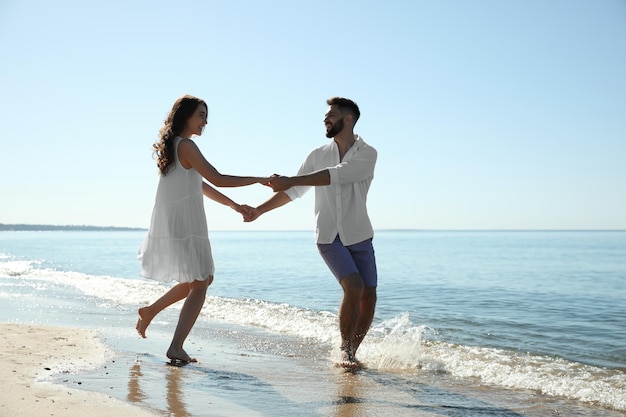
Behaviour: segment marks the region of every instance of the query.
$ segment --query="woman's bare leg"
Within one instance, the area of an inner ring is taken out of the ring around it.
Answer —
[[[201,281],[197,280],[190,284],[190,289],[184,304],[181,310],[178,323],[170,346],[167,352],[167,358],[174,360],[179,360],[185,362],[195,361],[183,350],[183,344],[193,327],[206,299],[206,294],[208,287],[213,281],[212,275],[207,280]]]
[[[171,305],[187,297],[190,291],[190,283],[179,283],[172,287],[161,297],[151,305],[139,309],[138,312],[139,318],[136,325],[137,332],[144,338],[146,338],[145,331],[154,317],[161,311]]]

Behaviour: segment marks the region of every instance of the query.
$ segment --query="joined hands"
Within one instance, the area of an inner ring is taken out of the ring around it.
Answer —
[[[271,188],[275,192],[279,192],[284,191],[291,188],[290,179],[289,177],[283,176],[274,173],[271,177],[267,177],[266,181],[260,182],[261,184]],[[242,214],[244,222],[251,222],[257,219],[262,213],[256,207],[252,207],[246,204],[237,204],[233,207],[238,213]]]
[[[268,183],[264,184],[272,188],[274,192],[278,192],[285,191],[292,186],[290,177],[278,175],[279,174],[275,174],[270,177]]]
[[[241,214],[242,214],[244,223],[245,222],[251,222],[255,220],[259,217],[261,213],[259,212],[257,208],[253,207],[250,206],[246,204],[241,204],[243,205],[237,205],[233,208]]]

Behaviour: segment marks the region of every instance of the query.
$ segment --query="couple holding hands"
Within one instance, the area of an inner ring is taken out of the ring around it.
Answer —
[[[185,299],[167,356],[172,362],[185,363],[196,361],[183,350],[183,344],[192,329],[205,301],[207,289],[213,280],[214,267],[203,202],[203,196],[230,207],[243,215],[244,221],[251,222],[263,214],[304,195],[311,187],[315,188],[316,241],[320,254],[344,290],[339,310],[339,322],[342,355],[338,365],[351,369],[361,367],[355,355],[372,322],[376,303],[377,271],[372,241],[373,229],[367,213],[366,198],[373,176],[378,152],[352,131],[361,111],[352,100],[336,96],[327,100],[328,108],[324,118],[327,138],[333,139],[326,145],[316,148],[308,155],[296,176],[247,177],[222,174],[207,161],[191,138],[201,135],[207,121],[208,107],[203,100],[187,95],[177,99],[160,132],[160,138],[153,146],[160,175],[149,231],[139,250],[142,276],[164,282],[179,281],[153,304],[139,308],[136,329],[143,338],[150,322],[160,311],[178,301]],[[250,185],[257,183],[268,185],[275,193],[258,207],[239,205],[213,187],[234,187]]]

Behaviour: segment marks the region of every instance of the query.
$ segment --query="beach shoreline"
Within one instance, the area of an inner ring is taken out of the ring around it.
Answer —
[[[3,348],[0,354],[0,380],[6,381],[0,393],[0,414],[6,417],[59,416],[76,417],[88,415],[94,417],[116,416],[149,417],[158,415],[147,410],[100,393],[71,388],[49,382],[49,378],[62,373],[72,373],[100,367],[108,357],[112,354],[93,331],[63,327],[8,323],[0,323],[0,330]]]
[[[102,329],[7,323],[0,324],[4,348],[0,354],[0,379],[9,382],[0,394],[0,414],[4,417],[60,416],[71,417],[85,416],[178,417],[285,417],[294,415],[317,417],[349,417],[371,415],[392,415],[400,417],[431,417],[449,415],[448,408],[452,403],[466,410],[468,416],[479,415],[486,409],[497,412],[504,416],[545,415],[546,407],[553,410],[566,409],[585,416],[624,415],[571,403],[563,399],[541,397],[532,392],[510,391],[511,404],[504,402],[502,395],[493,395],[479,387],[466,386],[443,374],[418,371],[410,388],[403,382],[403,375],[368,368],[356,373],[346,372],[333,366],[331,352],[318,352],[313,356],[285,355],[286,351],[297,352],[302,341],[282,342],[268,351],[254,348],[271,343],[266,334],[250,332],[248,343],[241,344],[230,339],[238,330],[225,331],[225,326],[200,324],[188,342],[199,362],[182,367],[168,366],[166,356],[154,353],[167,346],[167,333],[158,321],[151,330],[149,343],[129,330],[106,327]],[[389,378],[395,379],[398,384],[389,384]]]

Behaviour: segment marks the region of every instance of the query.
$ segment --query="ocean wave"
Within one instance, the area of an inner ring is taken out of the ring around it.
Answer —
[[[0,255],[0,272],[0,276],[4,275],[9,276],[19,276],[26,275],[32,272],[34,267],[39,264],[39,262],[31,261],[25,261],[13,260],[9,257],[5,255]]]

